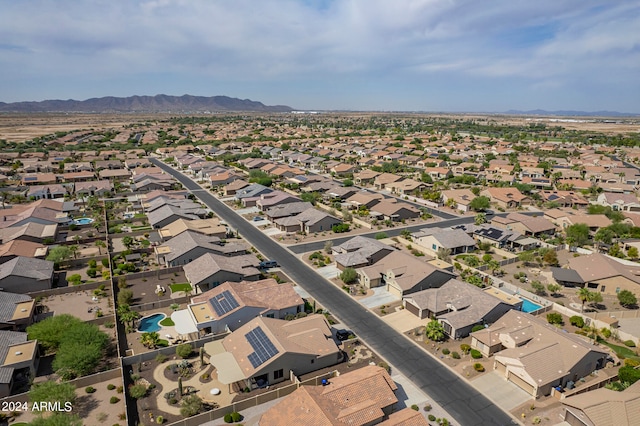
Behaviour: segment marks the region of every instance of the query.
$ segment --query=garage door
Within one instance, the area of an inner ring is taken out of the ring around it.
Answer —
[[[407,301],[405,303],[406,310],[417,316],[420,317],[420,309]]]
[[[496,362],[496,369],[501,375],[505,376],[506,374],[506,365],[500,362]]]
[[[511,373],[509,373],[508,379],[531,395],[535,397],[535,394],[534,387],[519,377]]]

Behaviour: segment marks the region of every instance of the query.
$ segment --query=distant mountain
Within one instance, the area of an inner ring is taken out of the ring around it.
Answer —
[[[0,102],[0,112],[22,112],[26,113],[47,112],[111,113],[117,113],[170,112],[174,113],[239,111],[252,112],[289,112],[293,110],[291,107],[282,105],[268,106],[260,102],[223,96],[204,97],[187,95],[179,96],[161,95],[152,96],[110,97],[93,98],[82,101],[72,100],[48,100],[37,102],[22,102],[8,103]]]
[[[515,115],[529,115],[552,116],[560,116],[583,117],[638,117],[640,114],[629,113],[625,113],[614,111],[596,111],[594,112],[578,111],[569,110],[549,111],[537,109],[535,110],[524,111],[516,110],[511,110],[504,112],[504,114]]]

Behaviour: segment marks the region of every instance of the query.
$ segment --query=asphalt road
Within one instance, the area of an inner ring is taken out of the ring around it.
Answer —
[[[293,254],[247,222],[232,210],[196,184],[192,180],[156,159],[150,160],[175,177],[196,196],[268,258],[277,260],[283,269],[291,278],[357,334],[375,351],[390,363],[454,417],[456,423],[464,426],[471,425],[509,425],[518,423],[465,381],[389,326],[378,317],[347,296],[344,292],[315,273]]]

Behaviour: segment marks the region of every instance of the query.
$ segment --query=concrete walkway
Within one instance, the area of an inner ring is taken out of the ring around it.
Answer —
[[[418,317],[407,310],[403,309],[386,315],[381,318],[389,325],[400,332],[405,333],[418,327],[426,325],[427,320],[418,318]]]

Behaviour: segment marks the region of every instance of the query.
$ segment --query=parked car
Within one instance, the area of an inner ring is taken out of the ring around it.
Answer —
[[[343,341],[349,339],[350,337],[355,335],[350,331],[345,329],[341,329],[336,331],[336,337],[339,341]]]
[[[255,222],[266,220],[263,218],[265,217],[257,216],[252,219]]]
[[[264,269],[273,268],[278,266],[278,264],[276,261],[272,260],[266,260],[268,261],[264,261],[260,262],[259,267],[259,269]]]

